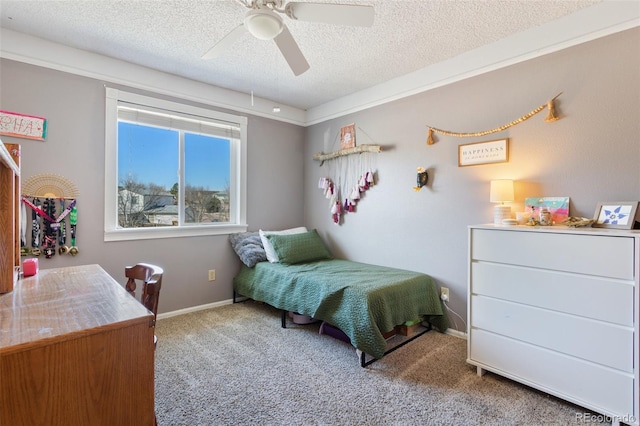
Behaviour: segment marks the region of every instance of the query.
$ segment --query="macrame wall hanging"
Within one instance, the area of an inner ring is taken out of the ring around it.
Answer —
[[[499,132],[523,122],[540,112],[546,108],[548,109],[548,113],[545,119],[546,122],[552,122],[558,120],[559,118],[556,113],[554,102],[562,93],[561,92],[546,103],[541,105],[530,112],[506,124],[492,129],[478,132],[468,133],[455,132],[439,129],[431,126],[427,126],[428,128],[427,145],[431,145],[435,142],[433,134],[435,132],[446,136],[461,137],[480,137]]]
[[[318,153],[313,156],[313,160],[320,161],[320,167],[326,167],[327,171],[326,176],[319,179],[318,186],[323,192],[328,202],[328,206],[333,222],[338,225],[342,223],[343,214],[356,212],[356,206],[364,193],[375,184],[377,169],[376,165],[377,155],[382,150],[380,146],[367,144],[355,146],[355,127],[349,125],[350,131],[346,132],[342,128],[341,146],[345,147],[344,134],[348,135],[350,147],[329,153]]]

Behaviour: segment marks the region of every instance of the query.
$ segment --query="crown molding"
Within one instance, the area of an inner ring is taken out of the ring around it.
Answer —
[[[111,83],[149,91],[216,107],[228,109],[238,112],[259,116],[303,126],[305,125],[305,110],[280,104],[281,110],[277,114],[272,111],[274,102],[270,100],[244,93],[222,88],[127,62],[80,49],[74,48],[18,32],[2,28],[0,32],[0,57],[96,79]]]
[[[607,0],[556,20],[473,50],[406,75],[344,97],[337,99],[307,110],[305,124],[309,126],[393,101],[515,64],[558,51],[602,37],[635,27],[640,26],[640,1]]]
[[[280,104],[281,112],[273,113],[273,101],[243,93],[199,82],[113,58],[59,44],[3,28],[0,29],[0,57],[58,70],[205,104],[302,126],[309,126],[357,112],[548,54],[615,33],[640,26],[640,1],[606,0],[554,21],[498,41],[406,75],[306,110]]]

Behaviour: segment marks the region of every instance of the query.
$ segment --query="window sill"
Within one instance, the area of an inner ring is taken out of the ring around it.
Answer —
[[[115,241],[122,241],[139,240],[172,238],[223,235],[240,232],[246,232],[248,225],[230,225],[225,225],[190,226],[174,227],[166,227],[139,229],[126,229],[104,230],[104,242]]]

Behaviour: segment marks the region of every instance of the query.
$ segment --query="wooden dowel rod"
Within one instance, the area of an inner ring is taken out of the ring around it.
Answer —
[[[344,156],[366,152],[371,152],[378,153],[382,151],[381,146],[377,145],[371,145],[363,144],[355,147],[329,153],[325,153],[321,152],[313,155],[313,159],[319,161],[323,162],[323,161],[339,157]]]

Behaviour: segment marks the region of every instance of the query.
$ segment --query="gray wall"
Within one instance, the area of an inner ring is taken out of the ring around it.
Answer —
[[[159,311],[161,313],[231,299],[231,282],[239,267],[239,261],[231,249],[226,235],[190,238],[177,238],[137,241],[104,242],[104,119],[105,97],[104,82],[9,60],[1,59],[0,64],[0,109],[48,118],[48,134],[45,142],[2,136],[2,142],[22,144],[22,178],[26,179],[36,174],[47,173],[59,174],[73,181],[79,188],[77,241],[80,252],[76,257],[56,255],[53,259],[39,258],[40,268],[46,268],[97,263],[121,283],[125,265],[143,261],[155,263],[165,268]],[[303,225],[302,190],[304,128],[254,116],[248,116],[248,205],[247,218],[250,230],[283,228]],[[216,282],[207,282],[208,269],[216,269]]]
[[[598,201],[640,200],[640,29],[636,28],[542,57],[305,129],[271,120],[249,116],[248,222],[251,230],[284,228],[303,224],[319,230],[336,256],[353,260],[426,272],[451,290],[451,308],[466,318],[467,225],[492,221],[492,206],[489,202],[489,180],[497,178],[516,179],[516,200],[513,211],[522,210],[526,196],[571,196],[571,215],[592,217]],[[78,239],[81,255],[40,260],[43,268],[99,262],[115,278],[120,278],[125,265],[144,260],[160,264],[166,270],[160,313],[230,299],[232,278],[240,265],[224,236],[103,243],[104,107],[104,82],[6,60],[0,60],[0,109],[47,117],[50,131],[45,142],[3,137],[3,141],[23,145],[23,178],[40,173],[58,173],[74,181],[80,189]],[[380,144],[386,148],[377,159],[379,181],[360,202],[357,213],[347,214],[341,227],[332,223],[327,203],[316,183],[327,170],[311,159],[314,153],[329,150],[341,126],[356,122],[358,142]],[[475,132],[507,123],[529,111],[563,91],[556,105],[563,119],[553,123],[544,123],[546,111],[504,132],[486,137],[461,139],[437,135],[437,144],[425,146],[427,125],[463,132]],[[510,138],[510,158],[508,163],[467,167],[457,167],[457,147],[461,143]],[[430,169],[430,187],[414,193],[416,168],[420,166]],[[206,271],[215,267],[218,279],[213,283],[206,282]],[[464,330],[460,320],[456,318],[458,330]]]
[[[592,217],[599,201],[640,200],[640,29],[636,28],[555,53],[308,128],[305,158],[305,226],[318,229],[336,255],[353,260],[402,268],[428,273],[442,285],[450,288],[451,307],[466,320],[467,282],[467,225],[492,222],[492,205],[489,201],[489,180],[509,177],[515,180],[516,199],[512,211],[523,211],[524,198],[539,196],[570,196],[570,215]],[[339,228],[331,221],[326,200],[316,183],[328,170],[311,159],[314,153],[329,150],[341,126],[356,123],[358,143],[378,143],[388,149],[377,155],[379,182],[360,202],[355,213],[348,214]],[[426,146],[427,125],[459,132],[476,132],[497,127],[529,112],[561,92],[556,105],[562,119],[553,123],[545,123],[546,110],[525,122],[500,133],[478,138],[458,138],[436,135],[437,144]],[[457,167],[458,144],[510,138],[510,157],[508,163]],[[418,166],[430,169],[429,187],[413,192]],[[456,317],[458,330],[463,330],[461,320]]]

